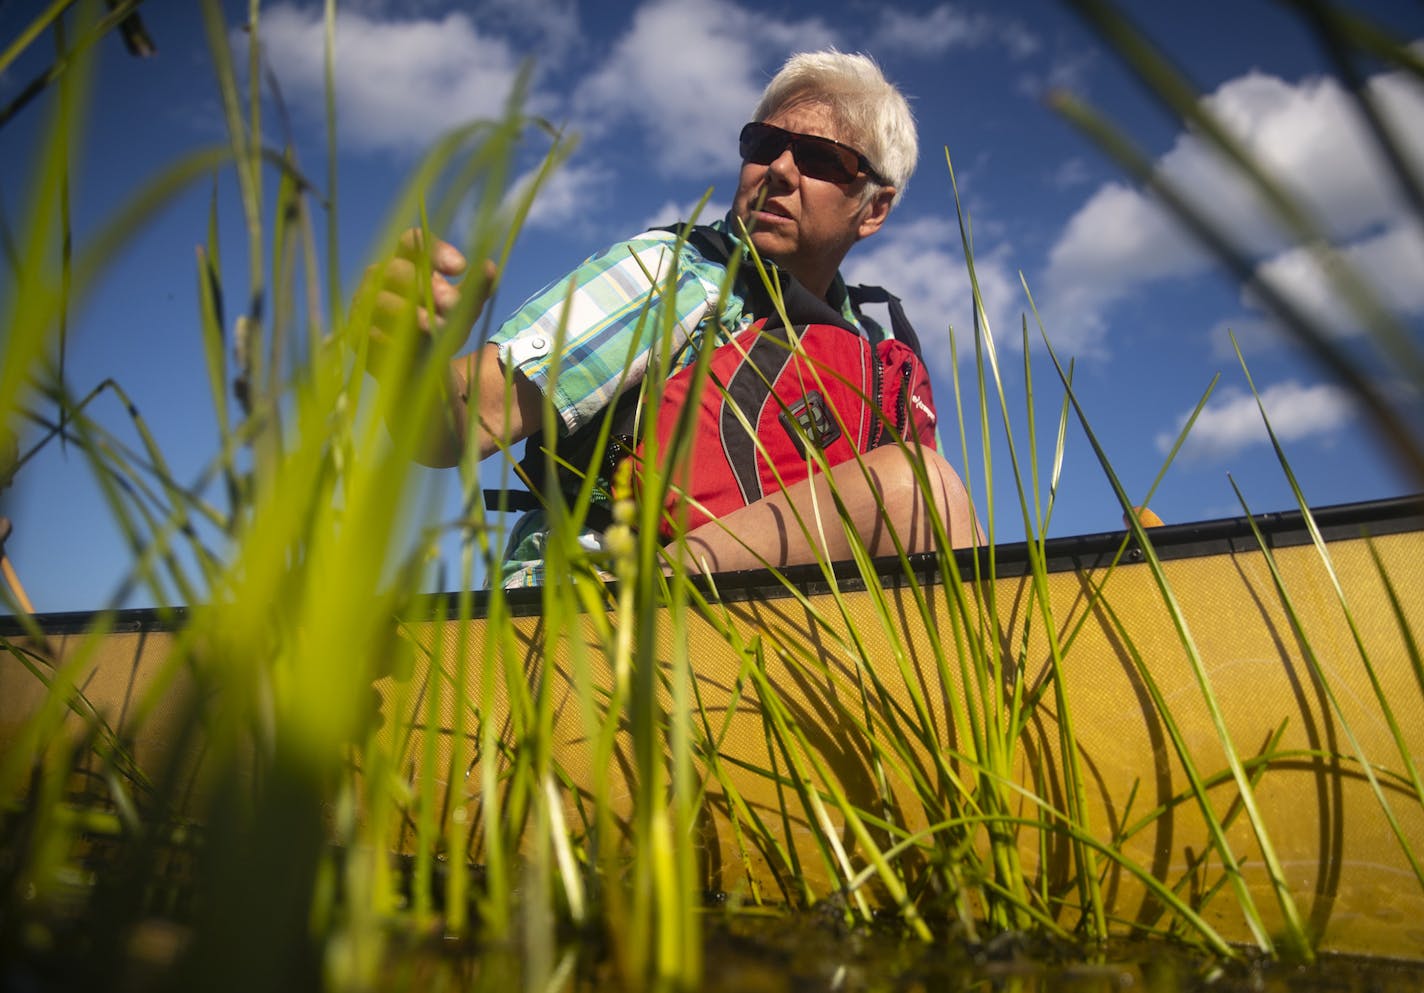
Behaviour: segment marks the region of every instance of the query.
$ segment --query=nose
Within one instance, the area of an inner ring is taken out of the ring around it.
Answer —
[[[774,176],[783,183],[789,186],[794,186],[799,175],[791,149],[788,145],[768,166],[768,172]]]

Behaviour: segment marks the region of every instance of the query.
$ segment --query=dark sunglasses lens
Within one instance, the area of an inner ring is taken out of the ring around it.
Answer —
[[[810,138],[800,138],[793,147],[793,152],[798,169],[805,174],[814,178],[840,183],[852,182],[858,172],[858,164],[847,150]]]
[[[798,170],[810,177],[842,184],[854,180],[861,170],[854,153],[825,139],[795,134],[769,125],[753,123],[745,126],[740,135],[739,148],[743,160],[760,165],[768,165],[783,153],[787,147],[791,147]]]
[[[788,133],[769,126],[754,123],[746,125],[740,134],[740,154],[744,160],[760,165],[770,164],[783,152],[793,137]]]

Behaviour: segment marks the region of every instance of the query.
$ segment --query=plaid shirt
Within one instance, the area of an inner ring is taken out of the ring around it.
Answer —
[[[719,300],[726,267],[707,259],[688,243],[683,246],[673,287],[667,286],[677,240],[673,232],[651,230],[590,257],[571,274],[546,286],[525,303],[489,339],[500,347],[501,362],[520,371],[551,400],[567,431],[572,432],[596,420],[622,389],[636,389],[650,364],[666,316],[661,308],[674,307],[673,371],[694,361],[698,349],[681,347],[713,330],[725,341],[763,315],[745,314],[742,299],[734,294]],[[508,588],[540,585],[547,530],[537,509],[520,520],[511,534],[502,571],[502,583]],[[841,311],[854,327],[864,327],[845,296],[839,275],[830,297],[842,300]],[[589,529],[579,540],[592,551],[601,550],[600,534]],[[564,327],[562,353],[555,350],[560,327]],[[711,226],[727,232],[729,218]]]

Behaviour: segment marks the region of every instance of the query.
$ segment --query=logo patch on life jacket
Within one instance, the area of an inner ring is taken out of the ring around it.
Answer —
[[[779,415],[779,419],[802,458],[806,456],[802,438],[807,438],[822,451],[841,436],[840,428],[828,413],[824,399],[818,391],[811,390]]]
[[[911,393],[910,398],[911,403],[922,416],[927,420],[928,424],[932,426],[937,423],[937,415],[934,409],[929,405],[916,393]]]

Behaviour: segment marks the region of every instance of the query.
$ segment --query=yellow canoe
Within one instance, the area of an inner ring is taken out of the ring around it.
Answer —
[[[1243,518],[1152,528],[1161,582],[1143,553],[1115,533],[964,552],[955,559],[963,581],[946,584],[929,558],[867,577],[854,568],[796,570],[784,582],[762,574],[718,578],[716,599],[681,620],[659,617],[655,654],[664,674],[689,661],[692,746],[702,794],[697,837],[700,879],[707,889],[769,900],[827,896],[853,877],[878,901],[894,898],[862,841],[895,851],[891,873],[915,899],[945,884],[929,842],[961,832],[982,856],[987,840],[963,824],[997,811],[1043,912],[1071,926],[1083,912],[1082,865],[1093,865],[1112,930],[1190,928],[1169,905],[1169,893],[1228,941],[1252,941],[1240,893],[1249,894],[1270,934],[1284,926],[1282,887],[1321,949],[1424,959],[1424,804],[1415,770],[1424,764],[1424,675],[1417,642],[1424,634],[1424,501],[1406,499],[1317,510],[1324,556],[1296,513],[1257,517],[1269,556]],[[616,683],[606,616],[585,615],[577,632],[549,648],[536,595],[513,597],[502,679],[551,680],[555,749],[569,822],[577,825],[591,793],[608,790],[619,817],[627,816],[632,746],[624,730],[605,761],[576,688]],[[469,768],[484,729],[508,743],[518,734],[503,681],[483,713],[453,704],[444,674],[482,671],[489,660],[484,619],[463,624],[410,617],[400,627],[415,663],[377,681],[388,742],[411,763],[432,714],[440,714],[439,768]],[[135,715],[143,686],[165,657],[174,634],[149,612],[122,613],[77,680],[86,704],[131,744],[138,764],[160,760],[174,738],[178,709]],[[45,702],[44,665],[0,658],[0,744],[12,743]],[[89,617],[42,617],[56,663],[81,643]],[[1002,762],[1012,778],[986,791],[983,726],[1007,725]],[[1063,707],[1069,708],[1080,788],[1065,777]],[[989,708],[969,703],[963,684],[995,678]],[[481,799],[461,784],[445,783],[468,813]],[[1077,801],[1077,837],[1058,818]],[[1214,842],[1202,806],[1225,827]],[[992,664],[978,676],[966,663],[977,654]],[[1233,888],[1224,851],[1242,876],[1242,890]]]

